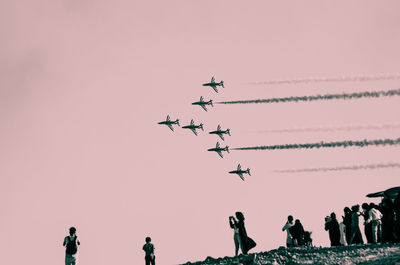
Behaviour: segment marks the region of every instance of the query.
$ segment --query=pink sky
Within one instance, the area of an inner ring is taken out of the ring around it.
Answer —
[[[305,229],[313,231],[314,245],[329,246],[328,233],[323,230],[324,217],[333,211],[340,217],[344,207],[367,201],[365,194],[399,185],[397,168],[366,170],[285,174],[273,172],[277,170],[319,167],[349,166],[376,163],[399,162],[399,147],[381,147],[309,150],[260,151],[233,151],[223,159],[205,150],[216,145],[217,137],[206,133],[221,124],[222,128],[231,128],[232,135],[223,143],[233,147],[307,142],[399,138],[400,129],[325,132],[269,133],[262,131],[285,128],[393,124],[399,124],[399,97],[304,103],[245,105],[217,105],[206,112],[190,103],[202,97],[216,101],[394,89],[399,89],[399,80],[337,83],[257,86],[247,83],[289,78],[328,77],[398,73],[400,68],[399,1],[345,1],[325,2],[253,1],[249,2],[217,1],[103,1],[51,0],[0,2],[0,205],[2,210],[0,246],[3,264],[62,264],[64,257],[62,241],[70,226],[76,226],[81,242],[79,264],[142,264],[144,255],[142,248],[146,236],[152,236],[158,264],[175,264],[234,254],[233,232],[228,225],[228,216],[239,210],[245,213],[247,232],[259,245],[253,251],[265,251],[285,244],[285,234],[281,230],[289,213],[301,220]],[[197,138],[189,131],[178,129],[173,133],[166,127],[156,124],[169,114],[186,125],[191,118],[204,123],[205,129]],[[251,168],[253,174],[244,181],[226,172],[234,169],[238,163]],[[200,84],[209,81],[212,75],[225,81],[225,88],[218,94]]]

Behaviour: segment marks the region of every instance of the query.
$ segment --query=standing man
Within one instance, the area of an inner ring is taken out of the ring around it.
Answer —
[[[146,240],[146,244],[143,247],[144,252],[145,250],[145,264],[148,265],[155,265],[154,245],[151,243],[151,239],[150,237],[146,237],[145,242]]]
[[[65,263],[65,265],[76,265],[77,246],[81,244],[80,243],[76,235],[76,229],[75,227],[71,227],[69,230],[69,233],[70,235],[64,238],[63,246],[67,247],[66,248]]]
[[[293,220],[293,216],[289,215],[287,219],[287,221],[285,225],[282,229],[282,231],[287,231],[287,236],[286,245],[289,249],[289,247],[293,247],[294,245],[293,239],[290,233],[289,229],[294,225]]]

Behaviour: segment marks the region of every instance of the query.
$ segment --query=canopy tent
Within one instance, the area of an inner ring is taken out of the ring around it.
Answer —
[[[392,187],[394,188],[386,189],[388,190],[372,193],[368,194],[365,196],[371,198],[380,197],[387,197],[391,199],[395,199],[400,191],[400,187]]]

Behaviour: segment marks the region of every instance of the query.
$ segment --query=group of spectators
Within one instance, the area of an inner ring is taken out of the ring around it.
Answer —
[[[364,225],[364,233],[367,243],[400,243],[400,191],[394,200],[387,197],[383,198],[382,202],[378,205],[371,203],[363,203],[361,211],[359,205],[355,205],[350,208],[345,206],[344,211],[344,216],[342,216],[342,223],[337,221],[335,213],[333,213],[325,218],[325,230],[329,231],[329,237],[331,242],[331,246],[335,246],[355,244],[365,244],[362,236],[360,227],[362,222]]]
[[[294,223],[293,222],[293,216],[289,215],[286,223],[282,229],[282,231],[286,231],[287,233],[287,238],[286,243],[287,247],[302,246],[312,246],[311,232],[307,231],[305,231],[299,219],[296,219]]]

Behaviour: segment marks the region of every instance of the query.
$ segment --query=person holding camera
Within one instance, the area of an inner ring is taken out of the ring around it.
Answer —
[[[329,237],[331,242],[331,246],[339,246],[341,245],[340,240],[340,233],[339,224],[336,218],[335,212],[334,214],[333,211],[330,215],[325,217],[325,230],[328,231],[329,231]]]
[[[236,217],[230,216],[229,218],[229,222],[230,226],[234,231],[234,235],[235,253],[235,257],[238,256],[239,246],[241,249],[243,254],[243,245],[242,245],[239,233],[238,222],[235,218]]]

